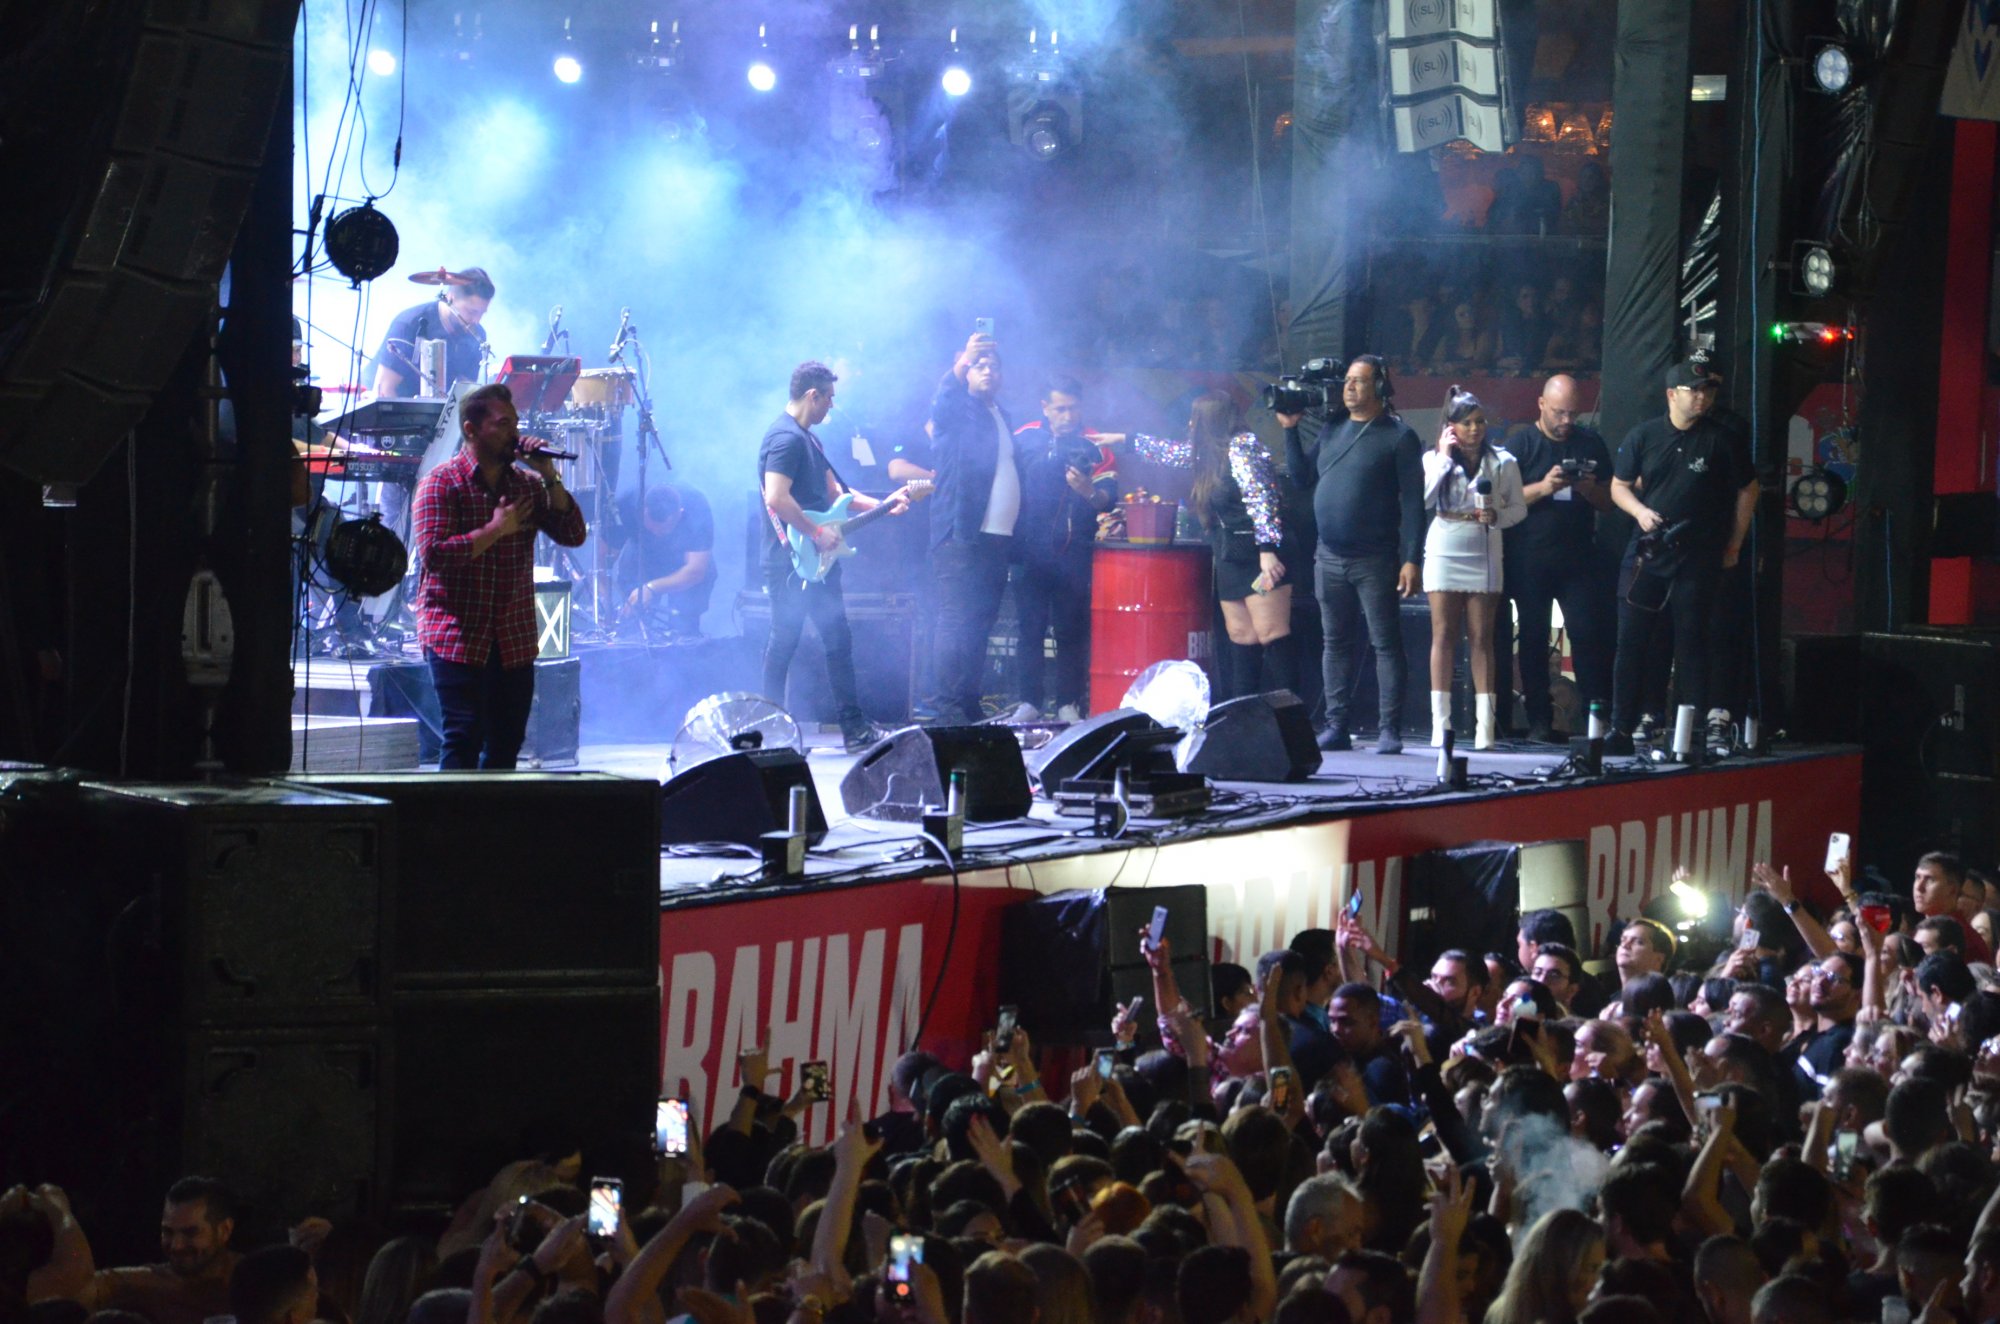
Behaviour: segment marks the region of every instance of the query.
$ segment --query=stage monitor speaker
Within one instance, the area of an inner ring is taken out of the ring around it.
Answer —
[[[658,867],[660,795],[656,782],[597,773],[429,772],[331,775],[297,779],[311,786],[377,797],[394,805],[395,879],[390,974],[394,988],[656,984],[659,973]]]
[[[824,810],[805,757],[790,748],[744,751],[715,757],[678,774],[661,789],[660,846],[692,845],[704,842],[729,842],[756,848],[763,833],[784,829],[788,822],[790,788],[803,785],[807,793],[808,844],[818,845],[828,833]]]
[[[1151,717],[1137,709],[1119,708],[1072,724],[1047,744],[1027,755],[1026,762],[1029,772],[1045,795],[1053,795],[1063,782],[1077,775],[1124,734],[1152,729],[1156,724]]]
[[[1116,1005],[1138,995],[1148,1000],[1139,1020],[1139,1044],[1144,1048],[1160,1047],[1149,967],[1139,947],[1139,931],[1150,923],[1155,906],[1167,907],[1166,937],[1177,984],[1190,1005],[1203,1014],[1210,999],[1206,888],[1196,885],[1170,887],[1089,889],[1052,894],[1006,908],[1002,918],[1001,1002],[1019,1007],[1021,1022],[1039,1044],[1110,1045],[1110,1021]]]
[[[1211,709],[1204,727],[1191,735],[1181,767],[1183,772],[1198,773],[1222,781],[1259,782],[1304,781],[1320,768],[1321,757],[1305,704],[1287,689],[1233,699]]]
[[[1881,869],[1891,877],[1905,877],[1922,852],[1954,848],[1978,865],[1991,865],[1996,847],[1995,826],[2000,812],[2000,635],[1980,631],[1863,635],[1859,691],[1863,752],[1861,862]]]
[[[966,770],[966,819],[994,823],[1024,817],[1034,803],[1019,742],[1009,729],[997,725],[946,727],[909,727],[889,735],[862,754],[841,782],[843,804],[851,815],[898,821],[918,821],[925,806],[945,803],[947,778],[954,769]]]
[[[1862,693],[1860,635],[1792,635],[1781,640],[1780,687],[1785,700],[1784,731],[1794,741],[1813,743],[1860,743],[1860,712]]]
[[[643,988],[401,992],[397,997],[391,1042],[390,1203],[395,1207],[425,1205],[449,1208],[511,1161],[536,1153],[583,1151],[585,1171],[635,1172],[648,1163],[655,1101],[659,1090],[660,998],[657,985]]]

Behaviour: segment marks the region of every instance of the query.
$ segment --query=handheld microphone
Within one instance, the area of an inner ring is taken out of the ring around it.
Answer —
[[[614,342],[609,351],[609,358],[613,361],[619,360],[622,356],[622,350],[631,331],[631,313],[629,308],[623,308],[621,312],[621,322]]]
[[[575,453],[559,450],[549,446],[544,446],[526,450],[521,449],[517,442],[514,459],[518,462],[526,460],[534,456],[543,456],[554,460],[573,461],[578,457]]]
[[[1473,503],[1475,511],[1485,511],[1492,508],[1492,481],[1487,478],[1481,478],[1475,484],[1473,490]]]
[[[543,357],[551,354],[559,336],[563,313],[563,307],[559,304],[553,308],[550,319],[550,327],[548,335],[544,342],[540,352]]]

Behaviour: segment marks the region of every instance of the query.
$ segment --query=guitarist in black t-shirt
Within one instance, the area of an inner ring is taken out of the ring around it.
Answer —
[[[759,481],[768,516],[763,563],[764,585],[771,604],[772,624],[764,659],[763,694],[773,702],[785,705],[787,674],[809,616],[820,638],[846,751],[855,753],[870,746],[882,734],[861,710],[854,670],[851,638],[837,562],[820,581],[806,583],[795,569],[784,527],[796,529],[825,551],[840,545],[839,530],[812,523],[805,510],[828,507],[849,490],[839,478],[811,429],[824,420],[832,408],[837,378],[824,364],[808,361],[792,372],[788,405],[763,436],[759,457]],[[882,501],[854,492],[851,511],[860,514],[885,503],[898,515],[908,502],[901,491]]]
[[[1716,589],[1723,569],[1736,565],[1754,513],[1759,487],[1744,434],[1711,416],[1718,386],[1703,363],[1693,360],[1674,365],[1666,375],[1667,414],[1635,426],[1622,442],[1614,462],[1613,501],[1638,523],[1619,575],[1618,642],[1614,672],[1613,733],[1606,752],[1631,753],[1647,650],[1657,612],[1670,612],[1678,701],[1703,713],[1708,694],[1708,629]],[[1642,562],[1638,553],[1650,534],[1658,550]]]

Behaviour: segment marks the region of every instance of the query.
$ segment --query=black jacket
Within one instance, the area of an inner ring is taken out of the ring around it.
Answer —
[[[937,474],[932,523],[932,546],[954,540],[972,542],[978,539],[998,462],[998,438],[990,411],[967,392],[966,384],[948,370],[938,385],[930,413]],[[1002,408],[1001,415],[1010,435],[1014,428]]]
[[[1345,415],[1326,420],[1312,455],[1305,453],[1297,427],[1285,429],[1286,457],[1294,482],[1312,493],[1320,544],[1339,556],[1394,554],[1401,564],[1421,564],[1426,524],[1423,503],[1422,445],[1412,430],[1396,416],[1383,413],[1365,425],[1354,425]]]

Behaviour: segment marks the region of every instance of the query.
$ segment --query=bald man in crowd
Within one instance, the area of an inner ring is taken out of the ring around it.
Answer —
[[[1519,665],[1530,740],[1546,742],[1553,738],[1549,659],[1552,605],[1560,602],[1578,682],[1586,704],[1595,699],[1609,707],[1616,636],[1613,608],[1614,579],[1608,559],[1598,553],[1594,542],[1597,513],[1614,509],[1610,494],[1611,455],[1599,432],[1578,422],[1582,409],[1577,382],[1567,375],[1554,375],[1543,385],[1535,423],[1516,425],[1504,441],[1521,468],[1528,518],[1505,531],[1505,586],[1518,614]]]

